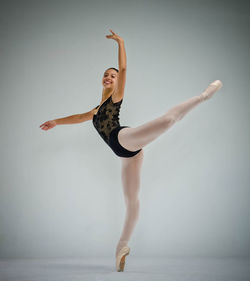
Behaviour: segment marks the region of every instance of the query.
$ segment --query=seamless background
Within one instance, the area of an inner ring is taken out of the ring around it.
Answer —
[[[120,174],[120,160],[103,141],[96,132],[91,122],[70,125],[60,125],[49,131],[43,131],[38,127],[45,121],[88,111],[100,103],[102,88],[101,80],[104,70],[109,67],[118,67],[118,47],[116,42],[105,37],[111,28],[124,39],[127,56],[127,79],[124,99],[120,113],[120,124],[134,127],[156,118],[173,106],[201,92],[214,80],[220,79],[225,85],[212,99],[196,108],[158,139],[144,148],[145,153],[142,174],[140,197],[141,201],[140,217],[129,245],[138,256],[250,256],[249,195],[249,35],[249,5],[247,1],[200,1],[196,0],[154,1],[25,1],[1,1],[0,20],[0,124],[1,128],[0,163],[0,258],[113,256],[125,218],[125,209]]]

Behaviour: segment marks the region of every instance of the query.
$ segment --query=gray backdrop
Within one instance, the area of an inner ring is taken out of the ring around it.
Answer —
[[[249,233],[249,57],[249,15],[247,1],[92,1],[5,1],[1,3],[0,20],[0,43],[1,140],[0,239],[0,257],[62,257],[113,256],[124,222],[125,208],[120,175],[120,160],[97,134],[91,122],[71,125],[60,125],[49,131],[43,131],[38,127],[45,121],[87,111],[100,104],[102,89],[101,81],[104,70],[109,67],[118,67],[118,47],[116,42],[105,37],[111,28],[124,38],[127,55],[127,79],[124,99],[120,113],[120,125],[137,126],[159,116],[175,105],[203,91],[211,81],[219,79],[224,83],[223,87],[212,99],[196,108],[163,135],[145,148],[140,195],[141,205],[139,220],[129,244],[136,256],[250,256]]]

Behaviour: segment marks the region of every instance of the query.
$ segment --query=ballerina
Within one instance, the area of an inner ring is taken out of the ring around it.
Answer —
[[[130,252],[130,248],[128,244],[138,220],[140,204],[139,198],[140,180],[144,152],[143,148],[163,134],[178,121],[182,119],[190,110],[213,96],[215,92],[221,88],[223,84],[220,80],[216,80],[208,85],[208,86],[200,95],[194,96],[168,110],[162,115],[150,121],[136,127],[125,126],[121,126],[119,120],[119,115],[121,106],[124,96],[127,66],[126,61],[126,55],[124,41],[119,35],[110,29],[111,34],[106,36],[106,38],[115,40],[118,44],[118,59],[119,69],[112,67],[105,70],[102,80],[102,98],[100,104],[87,112],[47,121],[39,127],[45,131],[55,127],[56,125],[81,123],[90,120],[100,136],[111,149],[121,160],[121,174],[122,184],[126,208],[126,217],[121,235],[116,247],[115,255],[116,259],[116,271],[124,271],[125,262],[125,258]]]

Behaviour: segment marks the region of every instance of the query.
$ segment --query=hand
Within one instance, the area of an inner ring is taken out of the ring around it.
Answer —
[[[110,29],[110,33],[111,31],[112,35],[107,35],[105,36],[109,39],[113,39],[119,43],[119,42],[123,42],[124,41],[120,36],[115,33]]]
[[[57,125],[55,120],[50,120],[46,122],[41,125],[40,124],[41,129],[46,130],[51,129]]]

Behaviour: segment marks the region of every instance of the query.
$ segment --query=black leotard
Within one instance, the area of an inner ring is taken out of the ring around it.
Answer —
[[[92,122],[97,131],[102,138],[109,146],[117,156],[124,157],[131,157],[135,155],[141,151],[141,149],[134,151],[128,150],[121,145],[118,140],[118,134],[120,130],[130,126],[120,126],[119,119],[119,115],[120,109],[123,99],[118,102],[113,103],[112,99],[112,95],[105,100],[102,104],[95,107],[95,108],[99,108],[97,113],[93,115]]]

